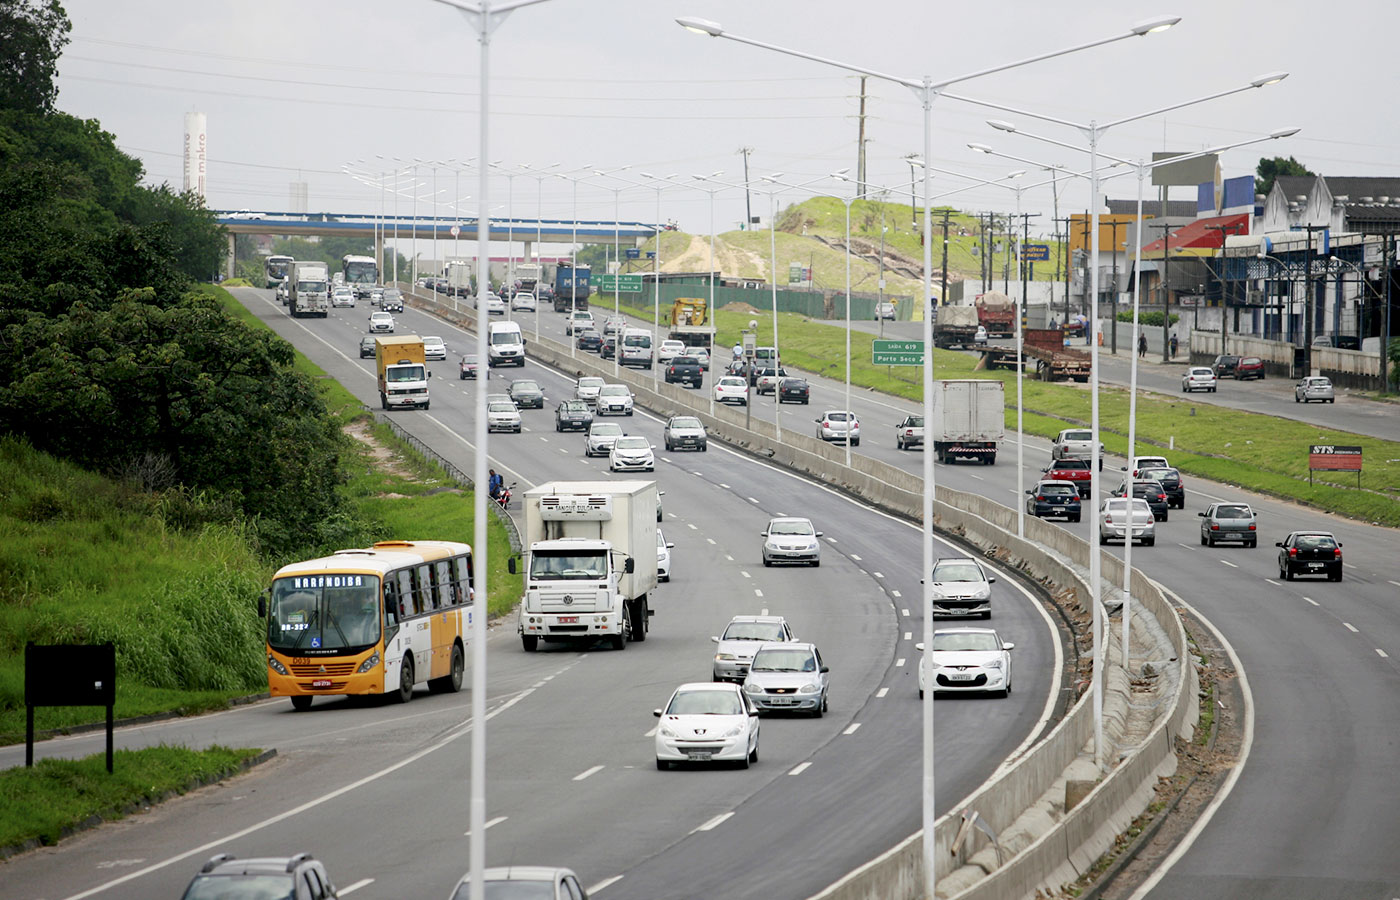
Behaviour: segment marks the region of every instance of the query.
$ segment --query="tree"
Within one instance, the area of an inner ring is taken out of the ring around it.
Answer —
[[[204,203],[203,198],[193,191],[176,192],[166,183],[157,188],[146,189],[138,194],[133,219],[139,227],[155,226],[165,233],[170,243],[176,268],[193,280],[209,280],[227,254],[227,233]]]
[[[1271,191],[1276,178],[1280,176],[1310,176],[1314,174],[1290,155],[1286,159],[1282,157],[1261,158],[1256,170],[1256,192],[1267,196]]]
[[[0,0],[0,66],[0,109],[12,109],[30,112],[50,112],[57,92],[54,82],[58,58],[67,42],[71,24],[58,0]]]

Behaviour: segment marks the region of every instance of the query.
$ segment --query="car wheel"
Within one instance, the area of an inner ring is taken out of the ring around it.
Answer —
[[[667,771],[671,769],[671,763],[658,758],[656,761],[656,766],[658,770]]]
[[[1210,546],[1210,544],[1207,537],[1204,533],[1200,535],[1200,544],[1203,546]]]
[[[816,567],[820,567],[820,560],[819,558],[812,561],[811,565],[815,568]]]
[[[924,697],[924,690],[919,688],[918,693],[918,697],[921,701]]]
[[[1245,546],[1248,548],[1253,548],[1257,547],[1257,539],[1253,539],[1246,542]]]
[[[748,761],[751,763],[757,763],[759,759],[759,746],[756,740],[754,746],[748,757]]]
[[[1144,546],[1155,546],[1155,537],[1149,538],[1143,540]]]
[[[1330,579],[1340,583],[1343,579],[1343,573],[1339,570],[1336,574],[1334,578]]]
[[[405,656],[400,669],[399,687],[393,694],[394,702],[402,704],[408,702],[412,697],[414,682],[414,670],[411,656]]]
[[[307,695],[291,696],[291,703],[295,711],[304,711],[310,708],[314,697]]]
[[[771,567],[772,565],[771,561],[765,556],[762,561],[763,567]]]
[[[1294,576],[1291,568],[1286,565],[1282,565],[1280,568],[1280,577],[1286,581],[1292,581]]]
[[[1069,522],[1077,523],[1081,521],[1081,516],[1075,515],[1069,518]]]
[[[707,444],[703,444],[699,447],[700,452],[706,452],[707,450]]]
[[[1099,545],[1103,546],[1107,545],[1108,541],[1106,536],[1100,533],[1099,540]]]

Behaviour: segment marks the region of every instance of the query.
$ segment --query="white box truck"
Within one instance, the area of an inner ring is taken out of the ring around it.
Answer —
[[[330,281],[329,268],[326,263],[313,261],[303,262],[299,261],[292,263],[288,281],[288,306],[292,315],[298,317],[309,315],[327,317],[330,309]]]
[[[1004,439],[1005,421],[1004,383],[998,380],[940,380],[934,382],[934,416],[925,431],[925,447],[932,446],[939,462],[950,463],[961,456],[975,458],[988,465],[994,464],[998,445]]]
[[[657,586],[656,519],[658,496],[655,481],[610,481],[552,482],[539,485],[525,492],[525,525],[524,596],[519,613],[519,631],[525,651],[534,652],[540,640],[586,642],[606,638],[614,649],[623,650],[629,641],[644,641],[649,627],[649,592]],[[515,559],[510,560],[510,570],[515,572]]]

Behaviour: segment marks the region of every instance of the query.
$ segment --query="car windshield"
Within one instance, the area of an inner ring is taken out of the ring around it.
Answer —
[[[674,429],[681,429],[685,428],[694,429],[699,429],[701,425],[698,419],[691,417],[678,417],[671,420],[671,427]]]
[[[675,694],[666,710],[666,715],[727,715],[736,716],[744,714],[743,704],[737,694],[730,691],[712,690],[682,692]]]
[[[610,397],[615,396],[629,396],[630,392],[628,388],[624,385],[606,385],[600,391],[601,395]]]
[[[935,566],[932,580],[936,582],[979,582],[983,580],[982,572],[976,564],[970,561],[948,563]]]
[[[774,622],[731,622],[722,635],[722,640],[759,641],[767,641],[780,642],[785,640],[782,625]]]
[[[518,380],[511,383],[511,392],[539,392],[539,388],[536,382],[530,381],[522,381]]]
[[[1216,507],[1215,518],[1220,519],[1238,519],[1253,518],[1252,510],[1248,506],[1240,505],[1224,505]]]
[[[425,380],[425,374],[424,367],[420,365],[396,365],[385,368],[385,380],[389,383],[400,383],[421,381]]]
[[[587,412],[588,408],[584,401],[573,400],[567,401],[561,404],[562,410],[567,413],[582,413]]]
[[[594,389],[601,388],[604,384],[604,380],[599,377],[587,377],[579,379],[577,386],[582,389]]]
[[[1329,535],[1312,535],[1298,535],[1295,541],[1295,546],[1299,549],[1305,550],[1326,549],[1331,549],[1337,546],[1334,538]]]
[[[575,551],[562,550],[556,551],[542,550],[531,553],[530,578],[538,581],[561,580],[587,580],[604,578],[608,572],[606,551]]]
[[[809,536],[814,534],[814,529],[811,523],[805,520],[789,520],[785,521],[771,521],[769,527],[769,535],[805,535]]]
[[[623,337],[623,345],[627,347],[649,348],[651,345],[651,339],[649,334],[630,334]]]
[[[430,336],[423,339],[423,343],[427,346],[441,347],[445,344],[440,337],[432,337]]]
[[[1178,470],[1170,468],[1158,467],[1154,467],[1141,470],[1142,477],[1156,481],[1170,481],[1179,480],[1180,474]]]
[[[931,645],[933,652],[990,651],[997,651],[1001,648],[996,634],[987,632],[955,632],[953,633],[935,633]]]
[[[224,875],[203,875],[196,878],[183,896],[185,900],[283,900],[295,896],[296,885],[289,874],[280,873],[261,875],[246,874]]]
[[[621,450],[640,450],[649,449],[649,442],[647,438],[643,437],[620,437],[615,443],[615,448]]]
[[[814,656],[810,650],[794,648],[778,648],[774,649],[764,648],[755,655],[750,671],[759,672],[765,671],[776,672],[816,672],[818,667]]]
[[[506,401],[497,401],[491,403],[488,408],[490,412],[516,412],[516,407],[512,402]]]
[[[620,436],[622,433],[621,426],[614,423],[600,423],[592,426],[589,432],[591,436],[609,437],[610,436]]]
[[[506,330],[492,330],[490,334],[490,340],[492,344],[514,344],[521,343],[520,333],[516,331]]]
[[[467,355],[462,358],[462,363],[472,365],[477,364],[479,358],[475,355]]]

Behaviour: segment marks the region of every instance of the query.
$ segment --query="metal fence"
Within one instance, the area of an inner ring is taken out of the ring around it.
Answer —
[[[471,490],[475,482],[453,463],[442,456],[417,437],[408,432],[396,421],[382,412],[366,406],[365,411],[372,415],[376,422],[388,426],[395,436],[406,443],[426,461],[440,469],[446,478],[465,490]],[[488,501],[487,506],[506,530],[513,555],[520,554],[523,548],[518,530],[512,518],[496,503]]]

